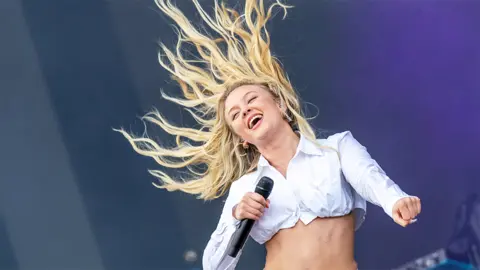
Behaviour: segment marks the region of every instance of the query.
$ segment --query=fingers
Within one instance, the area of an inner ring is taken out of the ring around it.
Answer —
[[[413,213],[409,207],[407,200],[404,200],[402,205],[400,205],[399,212],[400,210],[400,215],[403,220],[408,220],[412,219],[412,217]]]
[[[257,220],[261,218],[263,215],[263,206],[261,209],[257,209],[250,206],[244,203],[241,203],[237,206],[235,216],[238,220],[247,219]]]
[[[263,213],[265,207],[261,204],[255,201],[250,200],[246,200],[245,203],[246,207],[244,208],[249,209],[257,210]]]
[[[417,215],[421,213],[421,203],[420,198],[416,197],[414,197],[414,201],[416,206],[417,211]]]
[[[234,217],[240,220],[243,219],[249,219],[256,220],[260,219],[264,212],[264,208],[269,207],[269,200],[267,200],[257,193],[250,192],[245,194],[241,201],[237,206],[235,210]]]
[[[408,208],[409,215],[408,219],[413,219],[419,214],[420,214],[421,209],[421,205],[420,200],[418,197],[408,197],[410,198],[405,198],[405,207]]]
[[[244,199],[245,199],[249,202],[256,202],[260,204],[264,207],[268,206],[267,205],[267,201],[264,197],[257,193],[251,192],[249,192],[245,194]]]
[[[393,211],[393,218],[395,222],[404,227],[409,224],[416,222],[415,218],[421,211],[421,203],[419,197],[410,197],[406,198],[401,198],[395,205]]]
[[[242,209],[245,211],[244,214],[244,218],[256,220],[260,219],[263,214],[263,207],[262,210],[261,210],[251,207],[247,205]]]
[[[393,218],[395,222],[403,227],[406,227],[409,223],[409,221],[403,219],[398,212],[397,212],[393,214]]]

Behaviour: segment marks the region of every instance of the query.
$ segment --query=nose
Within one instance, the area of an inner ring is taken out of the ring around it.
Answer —
[[[243,113],[243,117],[245,117],[250,113],[251,109],[250,108],[246,109]]]

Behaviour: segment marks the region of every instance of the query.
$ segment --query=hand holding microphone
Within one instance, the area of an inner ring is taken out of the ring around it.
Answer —
[[[257,193],[251,192],[247,192],[243,197],[241,201],[234,207],[233,212],[233,217],[238,220],[249,219],[257,221],[264,214],[265,208],[269,208],[269,200]]]
[[[227,254],[232,257],[236,257],[239,252],[243,247],[255,222],[263,215],[265,207],[269,207],[268,197],[272,191],[274,182],[268,177],[263,177],[259,180],[254,193],[250,192],[245,194],[240,203],[233,209],[233,215],[237,220],[241,220],[240,225],[235,233],[234,233],[227,249]]]

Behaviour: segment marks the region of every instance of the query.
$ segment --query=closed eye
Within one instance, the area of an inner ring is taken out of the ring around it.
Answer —
[[[249,104],[258,97],[256,96],[253,97],[248,100],[248,104]]]
[[[233,115],[232,120],[235,120],[237,118],[238,114],[238,112],[237,112]]]

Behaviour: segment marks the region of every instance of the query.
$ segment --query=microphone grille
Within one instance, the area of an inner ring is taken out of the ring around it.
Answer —
[[[270,178],[265,176],[261,178],[257,184],[255,192],[260,193],[263,197],[267,198],[270,194],[272,190],[274,185],[274,181]]]

